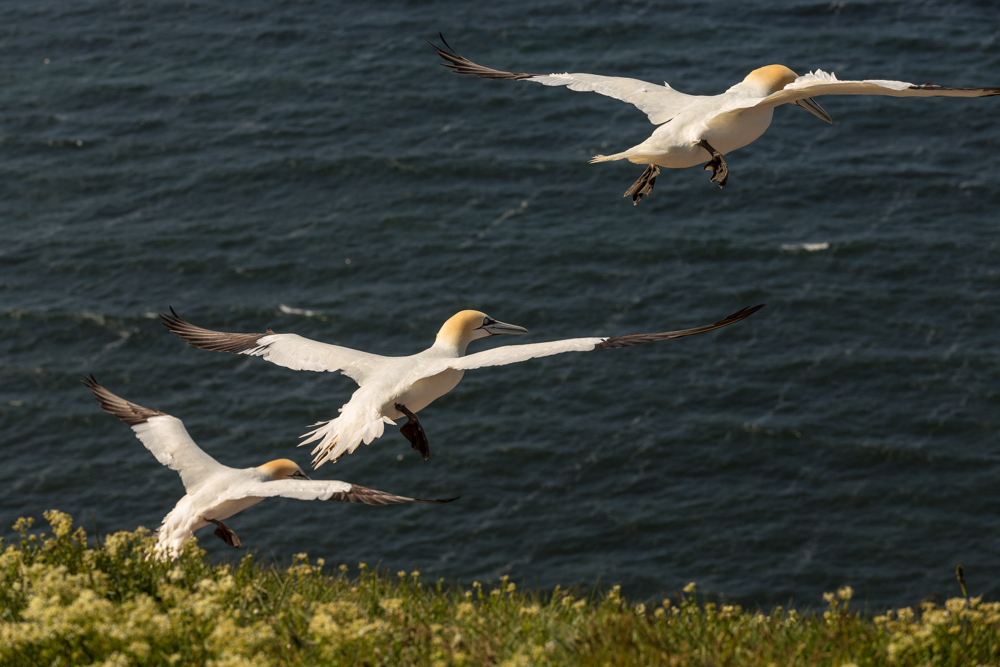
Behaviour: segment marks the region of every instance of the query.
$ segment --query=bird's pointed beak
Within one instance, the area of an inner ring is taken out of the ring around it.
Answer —
[[[530,333],[527,329],[519,326],[500,322],[492,322],[491,324],[485,325],[481,328],[491,335],[506,334],[518,335]]]
[[[833,120],[829,115],[816,101],[811,98],[803,98],[794,102],[794,104],[801,107],[822,120],[832,124]]]

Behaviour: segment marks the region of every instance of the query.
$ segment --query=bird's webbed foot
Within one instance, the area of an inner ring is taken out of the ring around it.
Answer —
[[[398,403],[394,407],[408,418],[408,422],[400,427],[400,432],[411,444],[413,450],[417,451],[421,454],[425,461],[429,459],[429,443],[424,431],[416,415],[405,406]]]
[[[212,519],[203,516],[202,519],[216,526],[216,528],[213,534],[223,541],[229,546],[236,548],[241,547],[241,541],[233,530],[220,521]]]
[[[717,182],[720,188],[724,187],[727,183],[729,171],[727,164],[723,156],[705,140],[701,140],[698,145],[705,149],[712,156],[712,160],[705,165],[704,170],[713,172],[710,182]]]
[[[625,192],[624,197],[632,196],[633,205],[637,205],[644,195],[648,195],[652,192],[656,179],[660,172],[659,168],[654,165],[650,164],[635,183]]]

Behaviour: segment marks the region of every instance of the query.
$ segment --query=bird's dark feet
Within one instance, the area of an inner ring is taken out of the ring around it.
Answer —
[[[429,459],[429,443],[424,431],[416,415],[405,406],[397,403],[394,407],[408,418],[408,422],[400,428],[400,433],[404,435],[411,444],[413,450],[418,451],[423,457],[425,461]]]
[[[241,542],[235,532],[223,523],[217,520],[201,517],[206,521],[217,526],[213,534],[223,541],[229,546],[236,548],[241,547]]]
[[[724,187],[727,182],[729,172],[727,164],[722,155],[705,140],[701,140],[698,145],[705,149],[712,156],[712,160],[705,165],[704,170],[713,172],[710,182],[717,182],[720,188]]]
[[[644,195],[648,195],[652,192],[656,179],[660,172],[659,168],[650,164],[635,183],[625,192],[624,197],[632,196],[633,205],[637,205]]]

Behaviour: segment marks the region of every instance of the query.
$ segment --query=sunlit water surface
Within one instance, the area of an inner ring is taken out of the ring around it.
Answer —
[[[195,323],[221,330],[289,332],[382,354],[412,354],[429,345],[446,317],[468,307],[531,329],[531,336],[474,343],[475,347],[704,325],[755,302],[769,306],[743,323],[707,335],[623,350],[561,356],[468,373],[457,389],[420,413],[433,453],[426,464],[396,431],[315,474],[418,497],[463,496],[452,505],[375,507],[273,500],[229,520],[248,548],[285,563],[298,551],[354,567],[360,560],[468,584],[507,575],[530,586],[618,584],[635,600],[672,592],[695,580],[704,591],[752,605],[822,605],[821,593],[846,584],[876,608],[958,593],[952,569],[962,562],[972,592],[1000,597],[1000,242],[1000,99],[821,98],[835,125],[783,106],[763,139],[729,156],[730,184],[720,192],[699,169],[665,172],[638,208],[620,196],[643,169],[627,163],[588,165],[591,155],[626,149],[652,131],[643,114],[617,100],[518,82],[493,82],[450,75],[425,41],[442,31],[456,49],[481,63],[518,72],[580,71],[636,77],[700,95],[721,92],[758,66],[780,61],[801,73],[820,67],[844,78],[887,78],[954,86],[1000,85],[1000,15],[990,2],[746,2],[724,9],[701,3],[521,1],[457,8],[454,3],[35,1],[2,4],[0,99],[0,433],[0,525],[56,507],[104,533],[157,525],[183,491],[176,475],[156,462],[124,425],[101,411],[79,380],[87,372],[127,399],[181,417],[198,443],[225,464],[242,467],[281,457],[310,458],[293,445],[311,423],[335,417],[356,386],[340,374],[298,373],[254,359],[195,350],[165,331],[156,316],[170,306]],[[240,556],[206,533],[200,541],[217,559]]]

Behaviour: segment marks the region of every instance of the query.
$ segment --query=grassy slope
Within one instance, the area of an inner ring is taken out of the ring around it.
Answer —
[[[828,611],[804,616],[778,608],[767,614],[695,601],[692,585],[674,601],[652,608],[622,600],[616,587],[599,598],[579,599],[561,588],[549,593],[520,592],[505,578],[492,590],[475,583],[469,590],[422,580],[419,573],[377,573],[362,564],[353,578],[346,567],[328,568],[301,555],[289,569],[261,566],[249,555],[238,566],[212,565],[193,542],[180,559],[169,564],[144,560],[152,539],[146,529],[112,535],[93,548],[67,514],[46,512],[52,534],[29,534],[31,520],[20,520],[14,527],[22,539],[0,553],[0,664],[5,666],[74,665],[216,665],[551,665],[955,665],[1000,664],[1000,604],[955,598],[942,608],[927,604],[868,618],[850,609],[850,589],[827,595]]]

